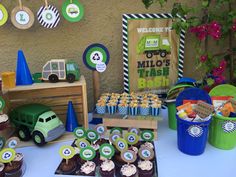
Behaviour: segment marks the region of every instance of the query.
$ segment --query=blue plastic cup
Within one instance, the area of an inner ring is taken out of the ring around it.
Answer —
[[[150,111],[150,107],[146,108],[140,107],[140,115],[146,116],[149,115]]]
[[[122,115],[127,115],[128,113],[128,106],[124,107],[120,106],[118,106],[118,113]]]
[[[136,116],[138,113],[138,107],[129,107],[129,114],[133,116]]]
[[[97,113],[100,114],[105,114],[106,112],[106,106],[102,106],[96,105]]]
[[[208,133],[209,125],[211,121],[211,119],[207,121],[203,122],[190,122],[182,119],[177,116],[179,115],[176,115],[177,121],[177,133],[178,149],[182,152],[189,155],[200,155],[204,152],[206,145],[208,137]]]
[[[157,108],[151,107],[151,115],[154,116],[158,116],[160,112],[160,108]]]

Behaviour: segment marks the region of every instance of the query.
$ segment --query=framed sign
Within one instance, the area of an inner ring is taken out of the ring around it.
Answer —
[[[124,70],[124,88],[125,92],[140,92],[151,91],[160,94],[165,94],[169,89],[179,78],[183,77],[184,53],[184,49],[185,31],[182,30],[179,37],[174,30],[172,30],[172,14],[123,14],[123,48]]]

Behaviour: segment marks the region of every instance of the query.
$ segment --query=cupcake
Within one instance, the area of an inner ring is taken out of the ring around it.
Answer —
[[[99,169],[101,177],[114,177],[115,173],[115,166],[113,161],[111,160],[106,160],[101,163],[100,170]]]
[[[107,104],[108,113],[110,114],[112,114],[116,113],[116,111],[117,103],[115,102],[110,102],[108,103]]]
[[[19,171],[19,173],[23,163],[23,154],[19,153],[16,153],[16,155],[14,159],[11,163],[11,164],[9,163],[5,164],[5,173],[14,173]]]
[[[106,112],[106,102],[105,101],[101,101],[96,104],[97,113],[100,114],[105,114]]]
[[[4,172],[5,165],[2,163],[0,163],[0,177],[5,177],[5,170]]]
[[[139,161],[138,164],[138,176],[141,177],[152,177],[154,173],[153,163],[150,161]]]
[[[124,177],[135,177],[137,172],[137,169],[135,165],[131,164],[126,164],[124,165],[123,165],[120,171],[121,172],[121,176]]]
[[[59,168],[62,173],[66,175],[71,175],[75,173],[77,166],[75,159],[71,158],[73,159],[69,159],[67,164],[65,159],[64,158],[60,165]]]
[[[120,103],[118,106],[118,113],[122,115],[127,115],[128,113],[128,104],[126,103]]]
[[[140,148],[145,147],[147,147],[153,150],[154,150],[154,145],[153,144],[149,142],[144,142],[146,143],[142,144]]]
[[[80,149],[76,147],[74,147],[76,153],[72,158],[71,160],[75,161],[76,165],[78,166],[79,165],[80,167],[80,154],[79,156]]]
[[[129,105],[129,111],[130,115],[134,116],[138,114],[138,103],[132,101]]]
[[[140,115],[146,116],[149,115],[150,109],[149,104],[147,103],[142,103],[140,106]]]
[[[151,115],[154,116],[158,116],[160,112],[161,104],[155,103],[154,102],[151,106]]]
[[[81,166],[80,171],[80,175],[85,176],[95,176],[96,166],[96,164],[95,163],[91,161],[88,161],[86,162]]]
[[[100,145],[98,144],[92,144],[91,147],[95,150],[96,154],[96,155],[93,160],[93,162],[97,164],[98,165],[102,164],[101,163],[100,159],[100,155],[99,151]]]
[[[9,123],[9,120],[8,115],[5,114],[1,114],[0,117],[0,130],[2,130],[6,128]]]

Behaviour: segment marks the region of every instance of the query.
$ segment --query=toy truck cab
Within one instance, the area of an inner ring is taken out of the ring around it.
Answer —
[[[80,76],[80,72],[77,63],[76,63],[72,61],[67,61],[63,59],[54,59],[49,61],[43,66],[42,75],[42,79],[44,80],[48,80],[53,83],[55,83],[59,81],[60,80],[66,80],[70,83],[72,83],[76,80],[79,80]]]
[[[144,53],[145,53],[147,58],[152,58],[153,55],[160,55],[163,59],[171,50],[170,43],[167,37],[162,37],[159,35],[152,35],[148,36],[143,36],[140,40],[138,44],[137,50],[139,54]]]
[[[16,127],[17,129],[17,133],[20,139],[24,141],[25,141],[29,140],[31,136],[36,145],[40,146],[61,136],[65,131],[64,125],[63,124],[54,112],[47,106],[39,104],[28,104],[30,105],[26,105],[20,106],[12,110],[10,114],[10,118]]]

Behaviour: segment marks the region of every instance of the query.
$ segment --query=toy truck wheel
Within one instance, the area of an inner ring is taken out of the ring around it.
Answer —
[[[42,145],[46,144],[43,134],[38,131],[35,131],[35,133],[34,131],[32,135],[34,143],[39,146],[44,146]]]
[[[70,83],[73,83],[75,80],[75,75],[73,74],[68,74],[66,79],[68,79],[66,80]]]
[[[20,140],[24,141],[28,141],[31,137],[30,138],[30,133],[27,127],[23,126],[21,126],[18,130],[17,132],[18,136],[20,139]]]
[[[167,54],[166,51],[162,51],[161,50],[160,55],[162,58],[166,57]]]
[[[53,74],[49,76],[49,80],[51,83],[55,83],[59,81],[58,76],[54,74]]]
[[[146,52],[146,57],[148,58],[152,58],[153,57],[153,53],[151,52]]]

